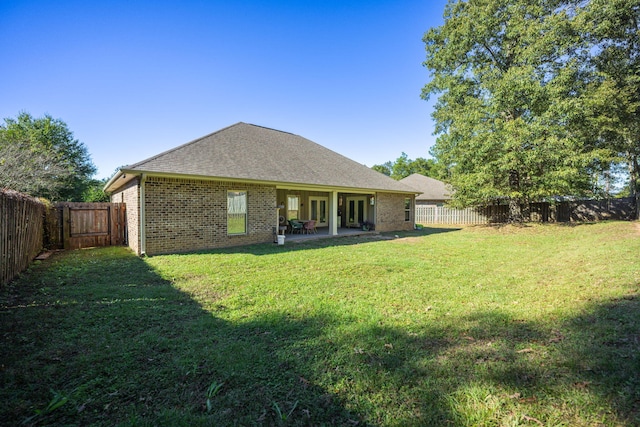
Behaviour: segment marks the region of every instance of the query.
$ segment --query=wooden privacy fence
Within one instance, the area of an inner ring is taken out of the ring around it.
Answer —
[[[628,198],[577,201],[565,202],[560,203],[557,208],[557,221],[561,222],[588,221],[609,220],[607,219],[630,220],[635,219],[637,214],[636,210],[637,208],[635,197],[626,197]]]
[[[51,249],[76,249],[85,247],[117,245],[126,244],[126,205],[122,203],[59,203],[50,207],[38,200],[11,190],[0,189],[0,285],[6,284],[27,267],[44,247]]]
[[[22,271],[27,268],[31,261],[36,257],[43,247],[43,219],[46,205],[35,199],[11,190],[0,189],[0,285],[6,284]]]
[[[86,203],[64,202],[56,204],[47,217],[47,229],[46,234],[48,239],[47,246],[51,248],[76,249],[87,247],[118,245],[126,244],[126,207],[124,203]]]
[[[612,219],[629,220],[634,218],[636,206],[634,197],[617,199],[566,201],[555,203],[530,203],[528,207],[529,220],[533,222],[559,222],[592,221]],[[443,206],[427,205],[416,205],[415,217],[418,224],[448,224],[452,225],[473,224],[503,223],[507,222],[509,210],[508,205],[494,205],[483,207],[460,209],[455,209]],[[527,211],[524,206],[523,211],[526,216]]]

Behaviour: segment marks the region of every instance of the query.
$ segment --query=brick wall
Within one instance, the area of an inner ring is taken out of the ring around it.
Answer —
[[[273,241],[273,228],[277,224],[276,197],[276,189],[272,186],[226,182],[218,182],[182,179],[149,177],[145,184],[146,244],[146,251],[149,255],[242,245]],[[228,190],[247,191],[247,235],[227,235],[227,194]]]
[[[386,231],[409,230],[414,229],[414,219],[415,211],[414,207],[415,201],[413,195],[407,195],[387,193],[376,193],[376,217],[375,226],[376,231]],[[412,201],[410,212],[410,220],[405,222],[405,216],[404,201],[408,196]]]
[[[111,195],[111,203],[126,203],[126,222],[127,234],[126,236],[128,245],[136,254],[140,254],[139,217],[139,181],[137,178],[132,180],[125,186],[119,189]]]
[[[231,181],[211,181],[170,178],[148,177],[145,185],[146,243],[146,253],[150,255],[236,246],[274,241],[273,230],[278,220],[276,205],[278,201],[275,186],[239,183]],[[404,196],[390,193],[376,193],[375,206],[375,225],[377,231],[412,230],[415,222],[413,205],[415,202],[411,196],[412,202],[409,221],[405,221]],[[139,255],[141,250],[139,231],[139,181],[136,179],[114,192],[111,197],[111,202],[123,202],[127,204],[128,245]],[[228,236],[227,231],[227,191],[247,191],[247,234]],[[369,215],[370,221],[373,216],[371,211]]]

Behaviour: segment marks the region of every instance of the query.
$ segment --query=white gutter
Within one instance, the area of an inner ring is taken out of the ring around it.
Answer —
[[[147,175],[143,173],[140,179],[140,193],[139,191],[140,199],[139,205],[140,213],[140,229],[139,233],[140,243],[140,254],[141,256],[146,254],[146,220],[145,197],[145,184],[147,177]]]
[[[104,185],[103,190],[105,192],[107,192],[107,189],[117,181],[123,174],[122,170],[118,170],[114,176],[112,176],[110,180]]]
[[[123,169],[106,184],[105,189],[117,184],[118,187],[127,182],[134,176],[141,174],[145,174],[155,177],[198,180],[207,181],[223,181],[227,182],[231,181],[241,183],[265,185],[274,185],[278,189],[304,190],[323,191],[328,192],[333,191],[346,192],[360,194],[370,194],[376,192],[386,192],[410,194],[415,194],[417,191],[405,185],[407,190],[378,188],[374,187],[368,188],[329,185],[323,184],[296,183],[268,180],[260,180],[234,177],[214,176],[208,176],[187,174],[167,173],[137,169],[127,169]],[[118,178],[123,178],[122,183],[118,182]]]

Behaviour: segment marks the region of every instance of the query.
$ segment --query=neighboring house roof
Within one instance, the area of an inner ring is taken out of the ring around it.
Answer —
[[[422,193],[416,197],[416,201],[427,200],[450,200],[452,191],[448,185],[441,181],[416,173],[398,181],[409,186]]]
[[[416,194],[414,189],[298,135],[241,122],[228,127],[134,164],[123,167],[105,186],[106,192],[116,189],[116,180],[126,174],[173,175],[279,183],[399,192]],[[125,183],[120,179],[118,186]]]

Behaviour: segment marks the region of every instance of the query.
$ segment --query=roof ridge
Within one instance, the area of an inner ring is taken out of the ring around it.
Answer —
[[[240,122],[236,124],[245,124],[251,126],[262,128],[264,129],[282,133],[289,134],[295,136],[301,137],[300,135],[294,134],[294,133],[281,130],[260,125],[252,124],[254,123],[248,123]]]
[[[226,130],[233,127],[247,123],[242,122],[238,122],[200,137],[160,153],[148,158],[142,160],[136,163],[128,165],[119,169],[132,169],[138,167],[143,164],[156,159],[185,147],[196,143],[204,139]]]
[[[138,173],[212,177],[223,179],[230,179],[285,183],[301,185],[397,191],[405,193],[416,193],[416,190],[405,184],[394,180],[334,150],[302,136],[289,132],[244,122],[238,122],[138,162],[120,168],[122,174],[131,172],[133,176]],[[285,158],[292,160],[291,164],[281,161]],[[249,148],[245,143],[253,144]]]

